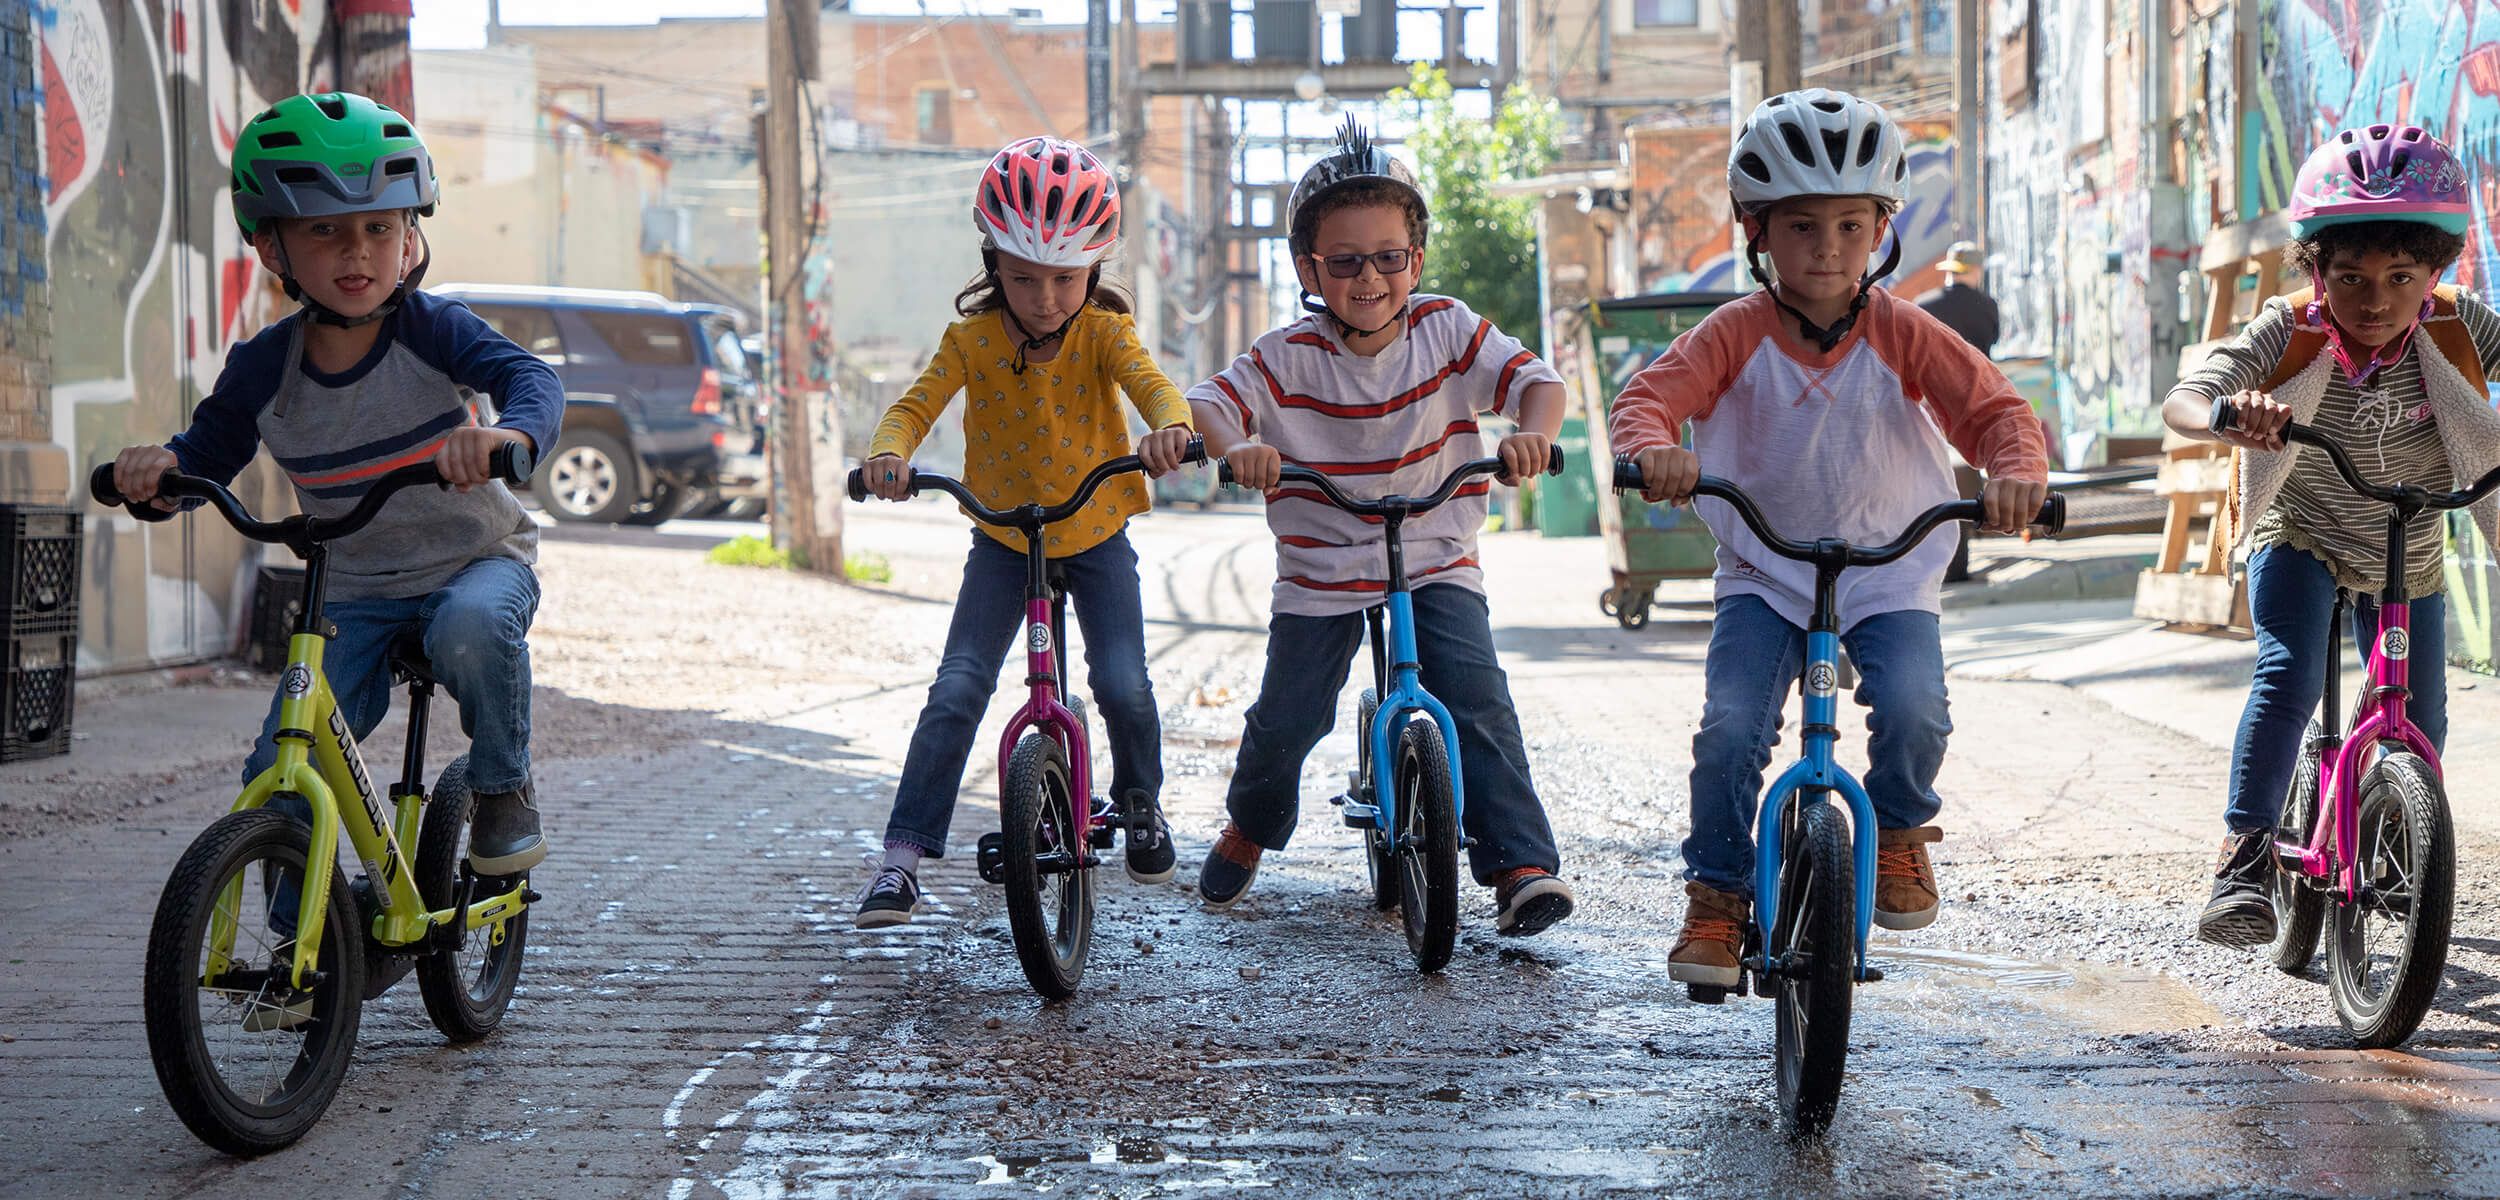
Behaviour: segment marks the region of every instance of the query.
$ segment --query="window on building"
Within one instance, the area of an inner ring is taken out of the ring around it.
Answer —
[[[1632,0],[1633,23],[1637,27],[1697,27],[1700,21],[1699,0]]]
[[[952,88],[943,84],[925,84],[914,89],[916,142],[925,145],[952,145]]]

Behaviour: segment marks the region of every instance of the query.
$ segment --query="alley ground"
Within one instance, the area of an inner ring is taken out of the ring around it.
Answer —
[[[1499,641],[1581,908],[1573,921],[1530,941],[1492,936],[1489,894],[1468,897],[1458,957],[1441,976],[1415,975],[1393,922],[1370,913],[1355,839],[1324,805],[1353,756],[1342,726],[1309,764],[1303,833],[1232,913],[1204,913],[1186,884],[1220,821],[1220,794],[1259,668],[1272,551],[1249,512],[1165,513],[1137,525],[1182,875],[1146,888],[1109,873],[1084,991],[1068,1004],[1039,1005],[1017,971],[996,892],[972,873],[969,846],[994,820],[994,765],[977,750],[950,856],[923,872],[937,910],[902,930],[856,933],[848,919],[940,641],[968,533],[949,507],[852,508],[851,546],[887,557],[895,580],[872,589],[703,561],[732,525],[552,532],[535,645],[540,780],[556,855],[538,873],[530,959],[506,1029],[477,1047],[446,1047],[409,984],[369,1006],[355,1068],[325,1124],[293,1151],[237,1163],[204,1149],[168,1113],[149,1067],[137,1001],[141,950],[159,886],[185,842],[222,809],[270,681],[234,670],[99,681],[82,692],[75,754],[0,771],[0,1196],[949,1196],[2188,1195],[2500,1194],[2500,794],[2500,688],[2456,674],[2450,772],[2462,840],[2456,947],[2434,1017],[2403,1054],[2345,1051],[2322,986],[2193,942],[2248,645],[2146,629],[2116,600],[1958,605],[1947,621],[1957,732],[1945,774],[1944,917],[1927,931],[1878,939],[1887,981],[1861,989],[1844,1107],[1828,1138],[1800,1149],[1777,1131],[1763,1002],[1694,1006],[1663,975],[1680,899],[1674,867],[1707,627],[1706,587],[1670,586],[1650,628],[1627,633],[1599,614],[1600,545],[1503,533],[1484,541]],[[376,774],[396,774],[396,724],[370,744]],[[1996,543],[2002,581],[2022,574],[2021,549]]]

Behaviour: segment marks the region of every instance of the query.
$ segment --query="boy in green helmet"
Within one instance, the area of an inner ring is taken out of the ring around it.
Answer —
[[[401,491],[362,532],[331,545],[327,614],[337,628],[323,663],[344,715],[360,738],[377,726],[390,701],[385,651],[403,633],[420,636],[435,675],[455,699],[471,742],[467,781],[477,800],[468,859],[483,876],[524,872],[546,857],[529,776],[530,679],[526,635],[537,604],[536,527],[488,464],[500,444],[519,441],[536,453],[556,440],[564,392],[552,369],[458,304],[416,291],[425,263],[417,218],[432,215],[440,191],[429,155],[406,117],[361,95],[331,93],[287,97],[243,127],[232,158],[231,197],[237,221],[261,260],[303,309],[233,348],[211,394],[197,408],[190,428],[166,445],[129,446],[115,460],[115,485],[142,510],[168,517],[182,505],[156,494],[169,469],[227,483],[266,445],[308,514],[330,517],[350,511],[374,481],[397,467],[431,461],[453,488]],[[274,705],[243,774],[248,781],[276,760]],[[473,392],[495,397],[499,420],[483,425],[469,403]]]

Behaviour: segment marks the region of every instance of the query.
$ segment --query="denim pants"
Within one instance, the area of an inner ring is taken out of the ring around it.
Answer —
[[[419,629],[432,674],[457,703],[463,730],[471,740],[467,780],[476,793],[518,791],[530,777],[531,672],[526,638],[540,597],[539,581],[529,563],[497,557],[473,561],[431,594],[406,598],[341,600],[329,603],[324,612],[339,632],[324,649],[323,668],[346,724],[359,740],[369,735],[388,712],[393,685],[383,657],[391,642],[406,630]],[[246,782],[276,762],[279,709],[274,701],[243,772]]]
[[[1719,599],[1705,666],[1705,709],[1693,746],[1694,767],[1690,779],[1692,833],[1682,846],[1687,878],[1722,891],[1743,892],[1752,885],[1755,822],[1787,699],[1796,691],[1806,649],[1806,631],[1788,622],[1757,596],[1742,594]],[[1951,731],[1938,616],[1922,611],[1894,611],[1869,616],[1842,632],[1842,642],[1861,679],[1854,699],[1869,708],[1868,774],[1863,780],[1881,829],[1909,829],[1931,822],[1942,805],[1933,788]]]
[[[2277,544],[2260,547],[2248,559],[2247,585],[2258,650],[2249,697],[2235,737],[2226,825],[2235,834],[2272,829],[2284,804],[2306,726],[2318,711],[2326,679],[2328,628],[2337,587],[2326,563],[2295,547]],[[2410,601],[2407,717],[2443,751],[2446,730],[2444,597],[2436,594]],[[2350,615],[2352,644],[2366,648],[2377,635],[2378,606],[2376,596],[2360,596]],[[2345,706],[2366,682],[2366,675],[2346,673]]]
[[[1486,597],[1463,586],[1440,583],[1413,591],[1421,685],[1448,709],[1458,733],[1465,834],[1476,839],[1468,854],[1476,881],[1488,884],[1502,871],[1526,866],[1557,873],[1561,866],[1550,825],[1533,786],[1516,712],[1493,646]],[[1362,613],[1318,617],[1275,614],[1260,695],[1249,711],[1226,806],[1232,823],[1265,850],[1286,847],[1298,820],[1300,774],[1308,754],[1333,727],[1338,700],[1366,629]]]
[[[1027,571],[1026,555],[976,530],[939,669],[911,738],[885,840],[914,846],[941,858],[972,745],[1011,645],[1021,645]],[[1051,573],[1060,579],[1082,635],[1099,728],[1106,730],[1112,768],[1109,795],[1119,798],[1135,791],[1154,802],[1162,784],[1159,712],[1147,670],[1137,557],[1124,531],[1082,553],[1050,560]],[[1063,696],[1074,692],[1063,678]]]

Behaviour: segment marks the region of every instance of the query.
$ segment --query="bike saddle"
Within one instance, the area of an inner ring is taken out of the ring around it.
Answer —
[[[424,684],[430,686],[437,683],[431,672],[429,660],[424,649],[422,632],[412,627],[396,635],[385,650],[385,662],[396,684]]]

